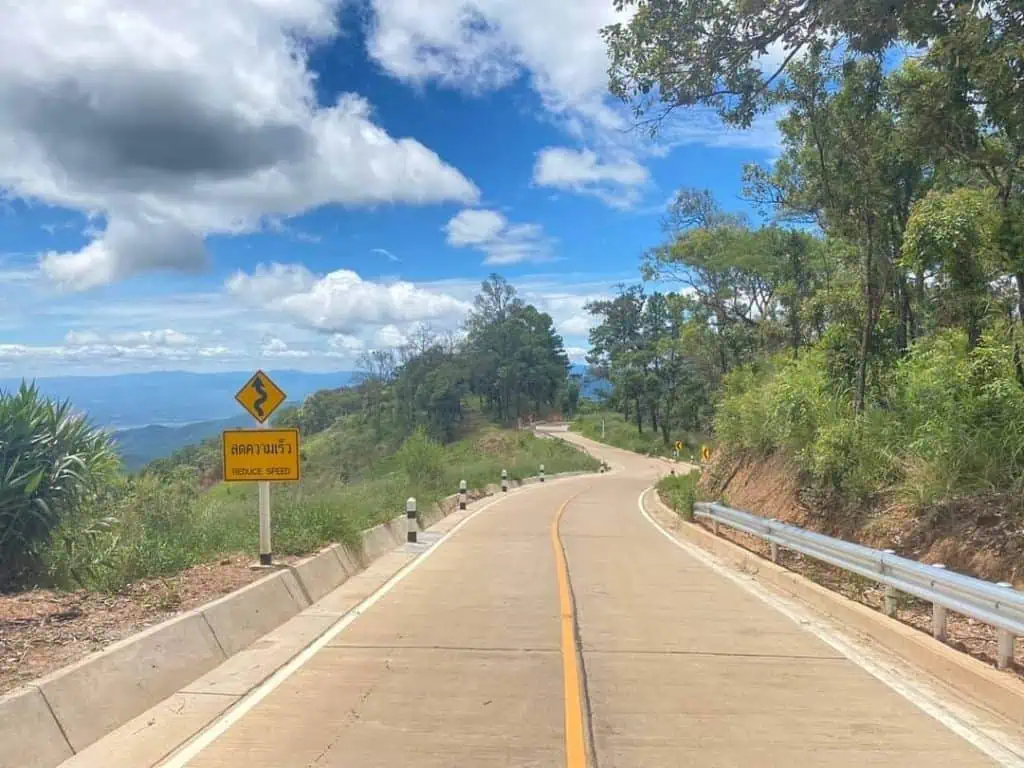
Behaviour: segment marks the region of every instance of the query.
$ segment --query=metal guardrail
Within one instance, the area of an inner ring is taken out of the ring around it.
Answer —
[[[898,593],[908,594],[932,603],[932,635],[945,641],[947,610],[978,620],[996,628],[998,637],[997,666],[1004,669],[1012,663],[1015,638],[1024,635],[1024,593],[1016,591],[1009,583],[994,583],[948,571],[941,565],[928,565],[898,556],[891,550],[879,550],[814,533],[792,525],[711,503],[697,503],[694,508],[694,517],[710,521],[716,536],[720,525],[760,538],[770,544],[772,560],[777,563],[780,546],[887,586],[883,609],[888,616],[895,616]]]

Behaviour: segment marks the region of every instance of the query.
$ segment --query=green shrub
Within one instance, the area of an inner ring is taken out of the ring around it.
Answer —
[[[56,403],[41,396],[36,388],[23,383],[17,392],[0,392],[0,589],[37,577],[41,567],[41,555],[53,532],[67,516],[73,515],[90,490],[111,477],[117,466],[116,456],[109,435],[91,426],[85,417],[73,414],[69,402]]]
[[[671,508],[688,521],[693,521],[694,506],[697,500],[696,487],[701,475],[696,470],[684,475],[670,475],[662,478],[657,485],[657,490],[662,500]]]
[[[765,455],[781,450],[796,461],[812,485],[856,500],[892,490],[905,500],[922,505],[960,494],[987,489],[1018,490],[1024,477],[1024,392],[1015,376],[1012,342],[1006,333],[997,329],[984,336],[976,348],[970,349],[963,331],[948,330],[918,342],[902,360],[886,368],[876,360],[879,395],[861,414],[854,413],[849,392],[835,381],[828,360],[835,353],[828,338],[796,361],[776,357],[766,366],[736,370],[727,377],[716,419],[717,439],[727,447]]]

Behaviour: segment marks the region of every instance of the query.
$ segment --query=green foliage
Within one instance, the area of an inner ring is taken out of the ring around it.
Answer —
[[[766,454],[780,449],[795,459],[814,486],[858,500],[886,490],[913,504],[927,504],[959,494],[992,489],[1019,489],[1024,475],[1024,393],[1016,379],[1012,344],[1003,330],[987,333],[973,349],[963,332],[950,330],[920,342],[896,366],[883,395],[885,406],[875,404],[859,415],[852,410],[849,399],[838,394],[829,380],[825,346],[811,350],[797,362],[776,359],[770,367],[737,371],[728,377],[716,421],[717,438],[732,448]]]
[[[423,427],[417,430],[394,451],[375,441],[372,419],[355,414],[337,420],[331,427],[305,440],[302,482],[275,486],[272,499],[274,551],[283,555],[304,555],[336,540],[357,545],[361,531],[402,513],[407,496],[415,496],[423,508],[454,492],[463,478],[473,490],[497,482],[503,467],[515,479],[536,475],[542,462],[548,473],[596,468],[596,461],[561,441],[539,439],[528,433],[484,429],[468,439],[445,445],[431,438]],[[255,553],[258,535],[256,490],[251,484],[221,484],[204,491],[194,467],[181,465],[159,472],[117,478],[102,485],[59,524],[42,556],[47,580],[62,586],[115,590],[138,579],[163,575],[231,553]]]
[[[661,499],[687,521],[693,521],[694,506],[697,500],[697,484],[700,478],[700,473],[695,470],[686,474],[664,476],[658,483],[656,487]]]
[[[116,468],[117,461],[109,435],[91,426],[85,417],[74,414],[69,403],[55,403],[41,396],[36,388],[23,383],[17,392],[0,392],[0,589],[34,577],[37,572],[39,559],[52,531],[76,511],[88,494],[110,477]]]
[[[492,275],[483,285],[465,325],[468,333],[465,348],[465,362],[470,390],[481,398],[489,414],[499,422],[508,423],[518,417],[534,414],[544,416],[563,401],[569,367],[561,336],[554,329],[552,317],[519,300],[512,285],[498,275]]]

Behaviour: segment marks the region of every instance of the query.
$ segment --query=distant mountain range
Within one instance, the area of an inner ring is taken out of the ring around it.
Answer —
[[[177,427],[154,425],[114,431],[113,436],[126,470],[133,471],[140,469],[154,460],[165,457],[181,448],[198,443],[221,433],[224,429],[252,426],[252,419],[246,414],[226,419],[204,421]]]
[[[98,426],[121,429],[158,425],[165,426],[183,426],[205,421],[231,419],[245,414],[233,398],[235,394],[245,383],[253,372],[203,373],[168,371],[106,376],[74,376],[35,379],[36,383],[45,396],[61,400],[69,399],[75,409],[87,413],[92,422]],[[268,375],[286,392],[289,401],[301,401],[310,393],[323,389],[340,387],[351,383],[355,374],[350,371],[327,373],[309,373],[290,370],[268,371]],[[0,379],[0,389],[6,390],[18,388],[21,379]]]

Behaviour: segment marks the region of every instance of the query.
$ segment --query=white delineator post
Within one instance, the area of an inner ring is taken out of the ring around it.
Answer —
[[[997,667],[1000,669],[1008,669],[1013,664],[1015,655],[1015,636],[1007,630],[1001,629],[997,629]],[[1010,582],[1000,582],[997,586],[1011,590],[1015,588]]]
[[[259,532],[259,565],[264,566],[271,566],[273,562],[271,532],[271,485],[269,481],[258,481],[258,490]],[[269,425],[265,423],[260,424],[260,429],[267,429]]]
[[[410,543],[416,543],[418,530],[416,518],[417,508],[417,503],[414,497],[407,498],[406,506],[407,524],[408,528],[407,533],[407,541]]]
[[[545,480],[545,468],[544,464],[540,464],[539,471],[539,480],[542,484]]]
[[[501,488],[502,492],[507,492],[508,486],[507,471],[503,469],[501,472]]]
[[[467,484],[465,480],[461,480],[459,486],[458,496],[459,510],[466,510],[467,496]]]

